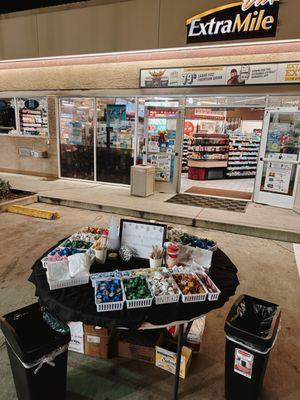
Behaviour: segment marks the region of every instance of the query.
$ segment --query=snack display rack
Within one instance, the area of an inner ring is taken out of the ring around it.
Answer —
[[[20,129],[23,135],[42,136],[48,136],[48,121],[47,110],[43,109],[37,110],[32,110],[24,108],[20,108]]]
[[[187,126],[193,126],[191,139],[189,139],[188,152],[188,163],[189,179],[198,180],[214,179],[223,177],[225,168],[227,167],[228,151],[229,137],[224,131],[226,112],[206,109],[196,109],[187,109],[186,116],[186,122]]]
[[[226,172],[226,176],[229,178],[240,177],[238,178],[247,177],[255,177],[257,168],[258,158],[260,143],[260,138],[258,137],[249,138],[246,136],[231,136],[229,143],[229,153],[228,164]]]
[[[188,172],[188,161],[189,149],[188,151],[189,146],[190,138],[185,136],[183,140],[183,144],[182,161],[182,173],[184,173]]]

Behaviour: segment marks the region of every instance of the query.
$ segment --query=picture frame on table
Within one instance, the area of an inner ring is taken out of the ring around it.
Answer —
[[[148,222],[132,220],[122,219],[120,221],[120,245],[130,247],[136,250],[137,254],[136,259],[148,259],[152,250],[152,246],[158,245],[163,248],[164,242],[166,241],[167,231],[167,225],[159,223],[153,222]]]

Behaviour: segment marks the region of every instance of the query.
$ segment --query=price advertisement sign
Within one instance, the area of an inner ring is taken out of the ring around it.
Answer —
[[[178,68],[152,69],[141,69],[140,74],[140,88],[192,87],[213,86],[232,86],[255,85],[300,83],[300,62],[294,62],[292,63],[276,63],[217,66],[183,67]]]
[[[283,161],[297,161],[297,154],[291,154],[271,153],[268,157],[275,162],[270,161],[268,162],[264,187],[264,191],[279,193],[284,194],[288,194],[290,185],[291,175],[292,177],[293,164],[286,163]]]

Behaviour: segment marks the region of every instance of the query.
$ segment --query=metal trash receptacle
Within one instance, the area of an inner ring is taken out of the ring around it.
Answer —
[[[67,358],[68,358],[68,344],[71,338],[69,329],[67,324],[65,324],[63,333],[54,330],[43,320],[43,313],[38,302],[5,315],[0,318],[1,328],[5,337],[6,344],[18,399],[21,400],[61,400],[65,399],[66,393]]]

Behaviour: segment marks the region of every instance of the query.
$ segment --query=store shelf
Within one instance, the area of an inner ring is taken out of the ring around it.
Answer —
[[[189,167],[204,168],[226,168],[227,166],[227,161],[221,161],[215,160],[217,161],[209,160],[206,161],[202,160],[188,160],[188,165]]]
[[[238,137],[230,137],[229,146],[229,154],[227,170],[226,174],[228,178],[245,177],[252,177],[256,175],[257,164],[258,160],[258,155],[260,144],[260,140],[256,137],[252,138],[244,137]]]

